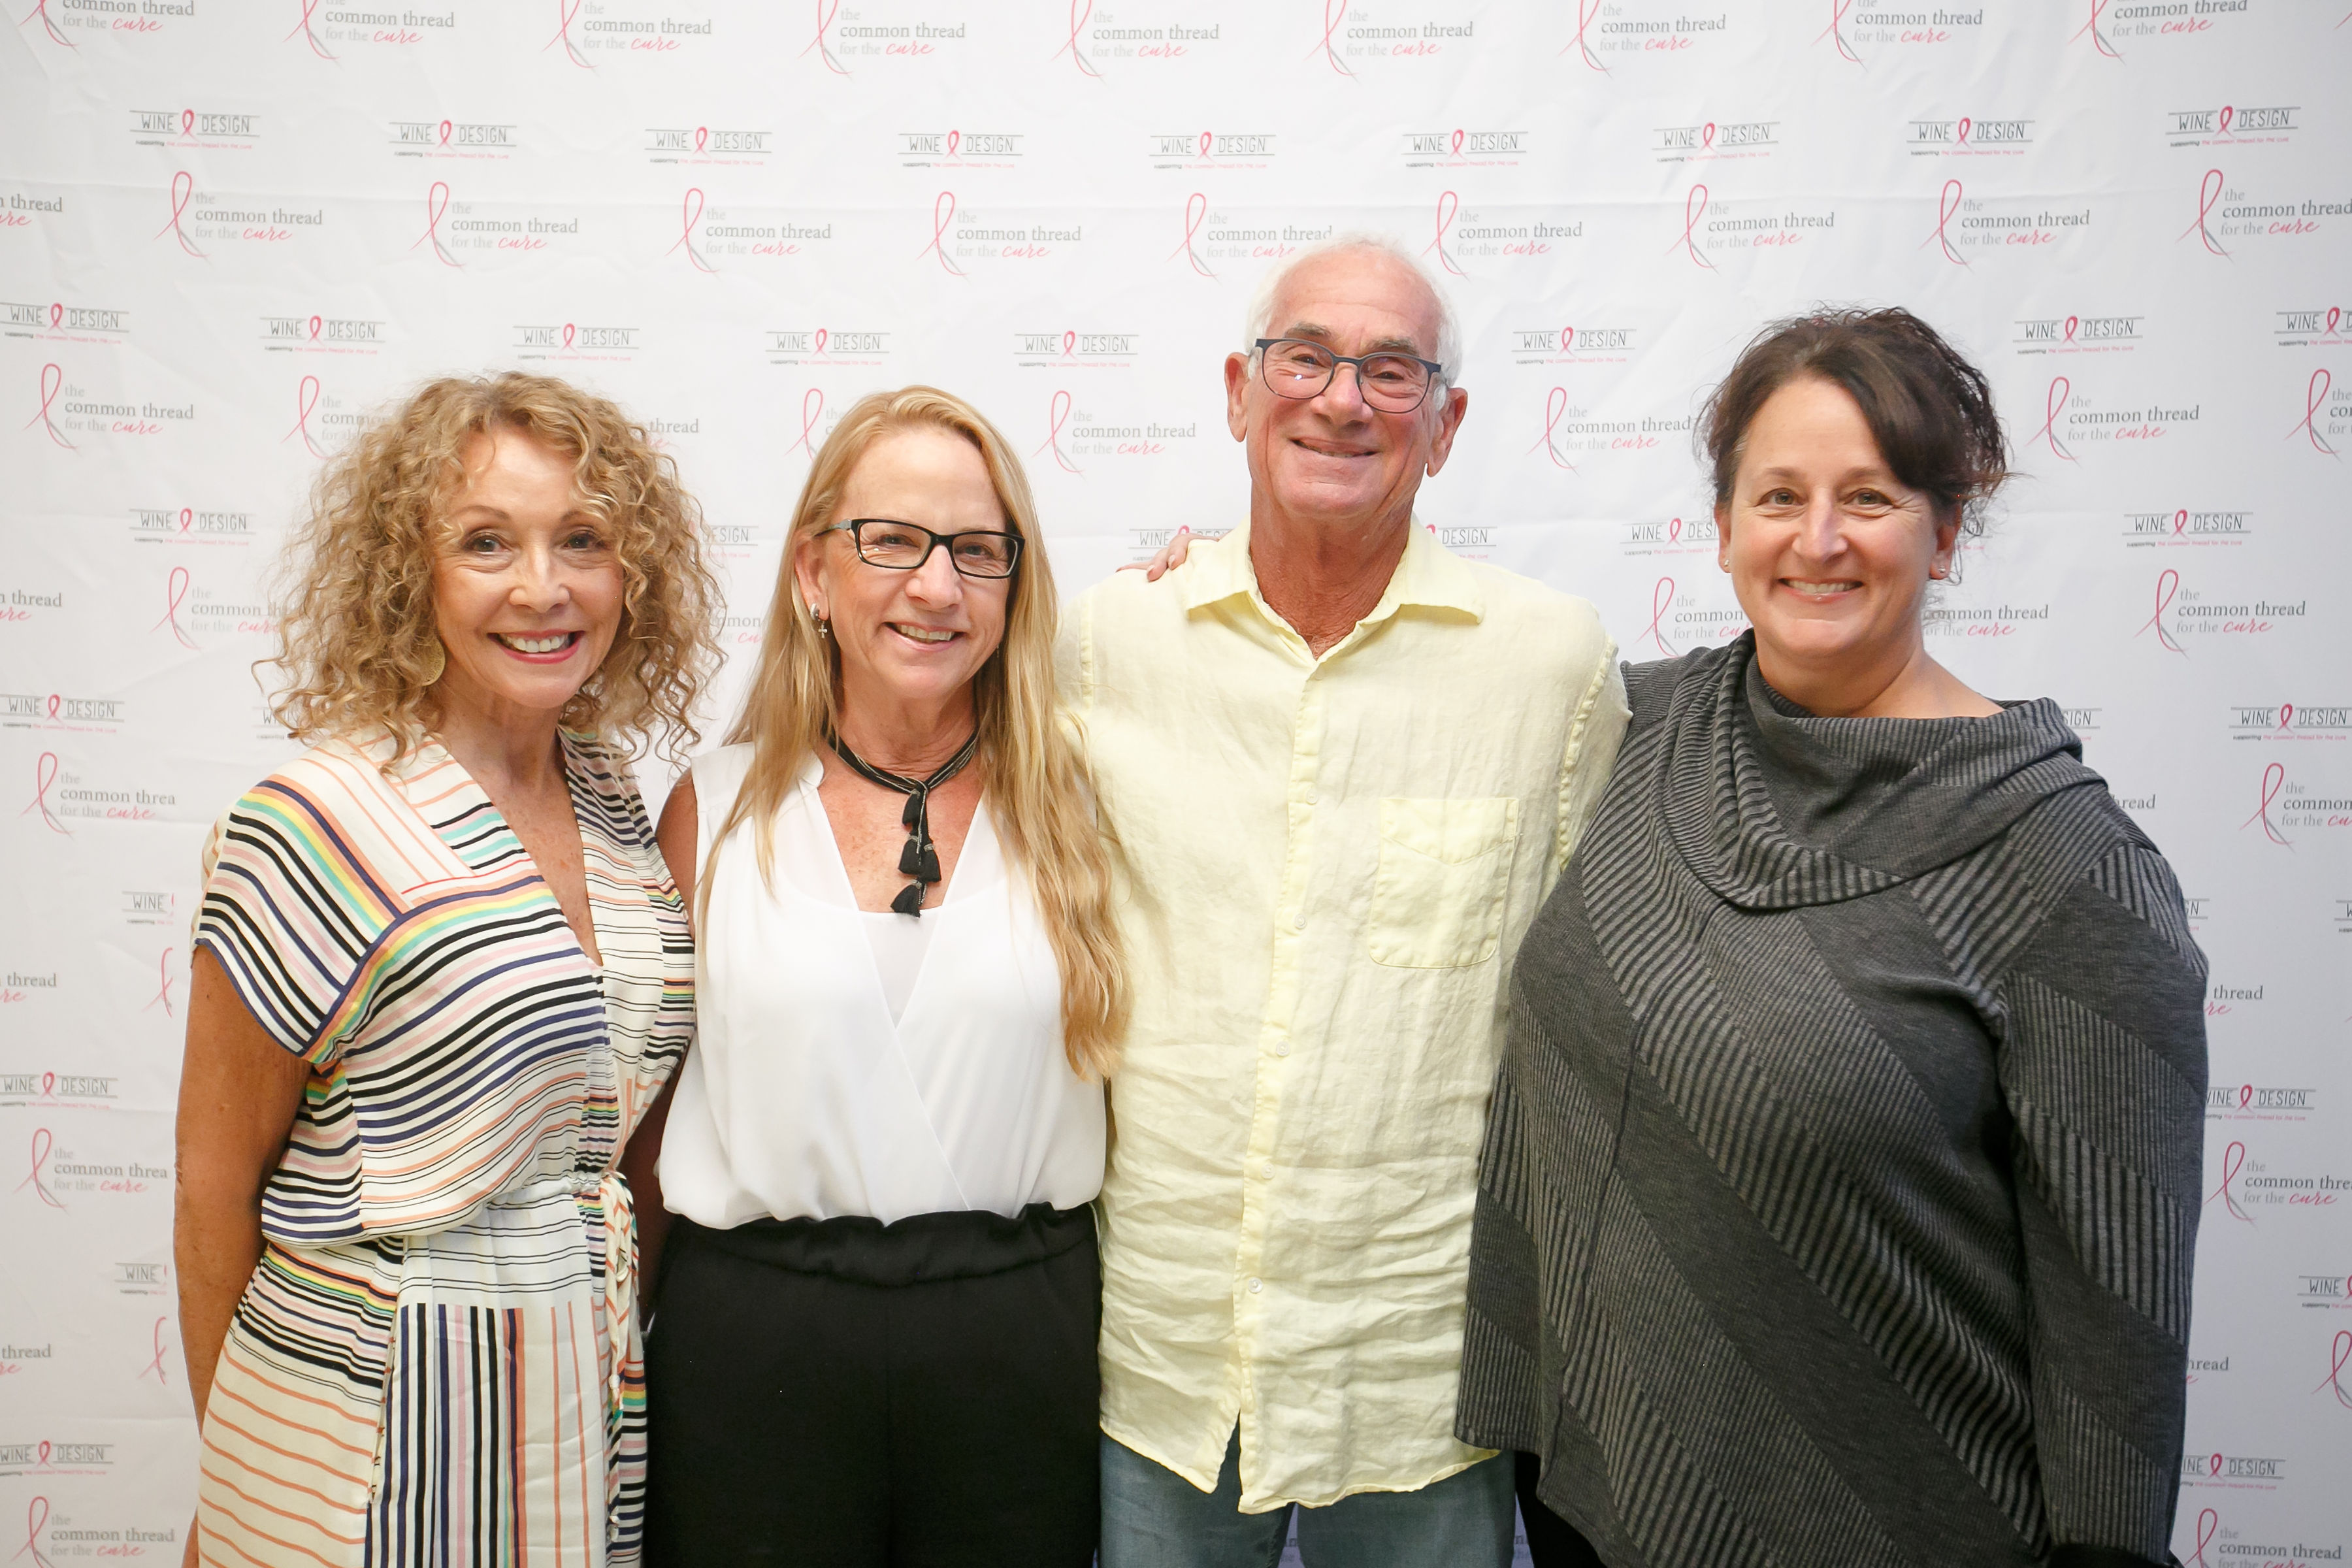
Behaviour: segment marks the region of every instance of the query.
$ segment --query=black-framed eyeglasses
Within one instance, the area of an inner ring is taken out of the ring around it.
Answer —
[[[1262,338],[1255,341],[1264,384],[1277,395],[1295,400],[1313,399],[1331,384],[1340,364],[1354,365],[1362,398],[1372,406],[1389,413],[1407,413],[1418,407],[1444,374],[1443,364],[1400,352],[1384,352],[1360,356],[1340,355],[1312,341],[1294,338]]]
[[[889,570],[914,571],[925,565],[935,550],[944,545],[956,570],[964,576],[981,579],[1011,578],[1018,564],[1024,542],[1019,535],[1003,531],[977,531],[941,535],[910,522],[884,519],[856,519],[818,531],[850,531],[858,556],[865,563]]]

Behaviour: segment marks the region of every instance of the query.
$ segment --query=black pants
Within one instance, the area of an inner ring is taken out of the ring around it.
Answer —
[[[1541,1465],[1536,1455],[1519,1451],[1513,1456],[1516,1467],[1516,1488],[1532,1568],[1602,1568],[1601,1559],[1580,1531],[1548,1508],[1536,1494]]]
[[[1098,1528],[1098,1264],[1092,1214],[1039,1204],[1012,1220],[986,1213],[925,1214],[886,1226],[875,1219],[759,1221],[725,1232],[674,1221],[646,1357],[648,1412],[647,1562],[655,1568],[723,1568],[761,1563],[830,1568],[1084,1567],[1091,1562]]]

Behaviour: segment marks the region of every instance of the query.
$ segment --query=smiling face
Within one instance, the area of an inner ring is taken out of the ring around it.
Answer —
[[[1225,363],[1229,427],[1245,444],[1255,498],[1295,519],[1321,523],[1367,523],[1409,513],[1421,479],[1444,467],[1466,405],[1466,394],[1441,382],[1413,411],[1388,414],[1364,402],[1353,367],[1340,367],[1319,396],[1287,399],[1268,389],[1252,355],[1234,354]],[[1411,268],[1376,250],[1342,250],[1311,258],[1284,279],[1264,336],[1304,338],[1349,357],[1392,350],[1435,361],[1441,311],[1426,282]]]
[[[494,428],[472,437],[462,455],[467,479],[445,507],[433,574],[435,622],[447,661],[434,695],[445,706],[476,709],[495,717],[512,712],[559,713],[602,664],[615,637],[623,616],[624,575],[604,525],[575,504],[572,458],[514,429]]]
[[[1780,388],[1760,406],[1746,433],[1729,500],[1717,505],[1720,563],[1730,573],[1740,605],[1754,626],[1767,679],[1787,691],[1800,671],[1811,679],[1880,665],[1898,667],[1921,647],[1920,609],[1929,578],[1948,573],[1958,533],[1958,518],[1939,519],[1931,498],[1903,484],[1887,467],[1860,406],[1843,388],[1815,376],[1801,376]]]
[[[1014,578],[981,579],[960,574],[942,546],[915,571],[893,570],[862,562],[847,531],[829,531],[803,539],[793,563],[801,595],[830,626],[839,652],[844,708],[852,710],[870,702],[932,704],[962,692],[1003,641]],[[940,535],[969,531],[1013,531],[978,447],[961,436],[940,428],[919,427],[887,433],[873,443],[852,468],[828,522],[878,518],[913,524]]]

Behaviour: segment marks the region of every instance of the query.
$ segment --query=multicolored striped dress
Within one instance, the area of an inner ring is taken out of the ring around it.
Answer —
[[[602,969],[590,962],[524,848],[481,788],[437,742],[386,767],[392,748],[323,744],[245,795],[214,830],[196,931],[267,1033],[312,1068],[289,1144],[261,1198],[264,1253],[226,1338],[204,1423],[198,1520],[202,1561],[220,1564],[635,1563],[644,1478],[642,1361],[634,1311],[635,1224],[615,1162],[625,1140],[691,1038],[693,955],[681,906],[628,771],[589,736],[562,741]]]

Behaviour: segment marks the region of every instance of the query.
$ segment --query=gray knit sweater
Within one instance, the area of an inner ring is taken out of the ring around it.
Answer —
[[[1617,1568],[2165,1562],[2178,1481],[2206,1071],[2202,960],[2166,861],[2116,805],[2051,702],[2021,702],[1990,719],[1821,720],[1769,689],[1748,639],[1627,672],[1633,717],[1602,805],[1517,959],[1511,1024],[1483,1154],[1457,1431],[1467,1442],[1539,1454],[1542,1496]]]

